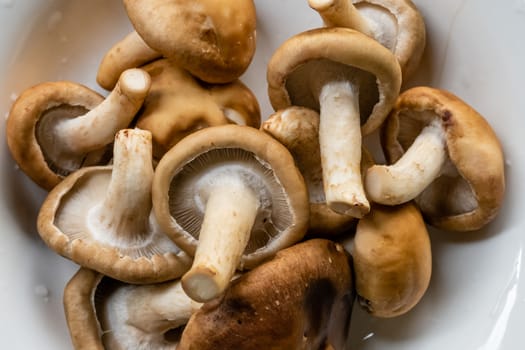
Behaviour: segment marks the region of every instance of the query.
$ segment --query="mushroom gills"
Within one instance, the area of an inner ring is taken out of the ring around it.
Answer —
[[[372,33],[374,33],[373,37],[384,46],[393,52],[396,48],[399,29],[397,20],[394,15],[385,7],[374,4],[370,2],[362,1],[354,5],[365,21],[368,25]]]
[[[199,193],[198,185],[205,186],[207,181],[213,181],[214,176],[201,177],[196,174],[203,173],[202,169],[213,169],[218,173],[225,173],[234,168],[244,165],[243,175],[246,180],[246,184],[250,185],[254,174],[265,174],[261,177],[266,179],[264,183],[252,184],[252,190],[259,194],[260,198],[267,198],[260,201],[258,211],[245,252],[249,253],[266,244],[283,229],[293,222],[292,213],[288,210],[287,198],[272,170],[267,163],[261,160],[252,153],[238,148],[213,149],[198,156],[190,163],[185,165],[173,178],[169,191],[170,205],[170,213],[176,220],[181,229],[189,233],[197,239],[204,219],[204,213],[205,207],[200,199],[196,198],[194,193]],[[272,211],[270,205],[277,206],[280,202],[282,209]],[[180,198],[198,199],[181,201]],[[230,159],[226,163],[224,159]],[[270,197],[269,193],[275,193]]]

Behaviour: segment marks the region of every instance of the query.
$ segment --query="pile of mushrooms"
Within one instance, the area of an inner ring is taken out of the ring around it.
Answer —
[[[97,83],[109,92],[106,97],[76,82],[43,82],[24,91],[13,104],[7,120],[7,142],[14,160],[25,174],[48,192],[37,218],[38,232],[48,247],[81,267],[63,291],[65,313],[74,349],[321,349],[348,350],[353,302],[374,317],[389,318],[405,314],[417,306],[431,283],[432,261],[429,226],[448,231],[474,231],[483,228],[497,216],[505,194],[504,154],[497,136],[483,116],[453,93],[425,85],[404,90],[402,86],[417,69],[425,44],[426,29],[421,15],[411,0],[308,0],[308,5],[320,14],[325,26],[293,35],[277,48],[267,65],[268,97],[276,113],[261,118],[258,100],[240,78],[255,54],[256,9],[253,1],[181,1],[123,0],[134,31],[108,49],[96,72]],[[374,133],[379,133],[386,164],[378,164],[363,142]]]

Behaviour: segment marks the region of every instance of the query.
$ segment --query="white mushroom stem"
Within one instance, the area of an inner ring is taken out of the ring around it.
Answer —
[[[354,29],[371,37],[374,37],[372,29],[366,18],[364,18],[354,6],[351,0],[309,0],[309,6],[318,12],[323,20],[326,26],[331,27],[345,27]]]
[[[368,169],[365,182],[366,191],[370,199],[375,202],[388,205],[397,205],[411,200],[415,198],[439,176],[447,160],[445,132],[439,120],[434,120],[421,130],[421,132],[399,160],[395,163],[391,165],[376,165]]]
[[[96,238],[111,244],[117,244],[120,240],[140,242],[141,236],[148,233],[149,218],[152,207],[152,199],[151,195],[153,178],[152,153],[152,137],[149,131],[137,129],[125,129],[118,132],[115,138],[113,164],[111,178],[104,200],[100,205],[92,209],[90,221],[93,226],[93,231],[100,234]]]
[[[151,85],[151,79],[148,73],[141,69],[131,69],[122,73],[118,83],[115,88],[102,103],[85,114],[74,118],[60,120],[55,128],[56,141],[64,154],[85,154],[99,149],[111,143],[117,131],[128,127],[142,105]]]
[[[319,141],[320,145],[321,161],[323,172],[323,185],[327,204],[334,211],[355,217],[360,218],[370,211],[370,207],[363,188],[361,172],[361,126],[359,108],[359,85],[348,82],[331,82],[324,85],[321,89],[319,97],[320,109]]]
[[[112,90],[116,84],[122,72],[128,69],[139,67],[162,56],[159,52],[149,47],[139,35],[136,31],[133,31],[114,45],[105,55],[100,64],[97,74],[97,81],[99,85],[108,90]]]
[[[180,281],[176,281],[162,284],[137,286],[129,285],[118,289],[115,293],[111,294],[105,303],[104,310],[106,321],[105,326],[111,331],[107,335],[106,345],[116,345],[110,348],[135,348],[139,343],[137,337],[143,342],[147,343],[151,348],[157,348],[166,342],[165,336],[166,332],[184,326],[188,321],[192,314],[200,308],[201,304],[194,301],[186,295],[181,286]]]
[[[218,296],[225,290],[239,265],[243,253],[246,247],[258,212],[259,202],[257,195],[240,179],[236,179],[234,175],[231,179],[217,180],[207,197],[204,219],[200,231],[199,240],[192,267],[182,278],[183,287],[187,294],[196,301],[205,302]]]

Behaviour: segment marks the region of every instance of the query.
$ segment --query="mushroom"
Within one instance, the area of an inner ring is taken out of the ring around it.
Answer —
[[[310,7],[318,12],[324,21],[325,25],[332,27],[345,27],[355,29],[375,39],[394,53],[401,67],[403,79],[405,80],[414,73],[421,60],[426,43],[426,34],[425,23],[421,14],[414,3],[410,0],[308,0]]]
[[[310,217],[309,234],[327,236],[332,236],[348,232],[354,227],[356,222],[354,217],[334,212],[326,204],[322,183],[322,173],[320,151],[318,135],[319,131],[319,115],[316,111],[303,107],[292,106],[274,113],[262,124],[261,129],[276,139],[288,148],[304,178],[308,189],[310,204]],[[363,147],[363,156],[361,160],[361,174],[374,163],[370,154]]]
[[[37,221],[38,232],[46,244],[56,252],[80,265],[97,271],[115,279],[130,283],[147,283],[160,282],[179,277],[191,266],[191,259],[174,244],[161,230],[152,212],[152,189],[153,171],[151,151],[151,134],[147,131],[136,129],[122,129],[115,135],[113,165],[86,167],[76,171],[67,177],[49,193],[41,207]]]
[[[320,349],[327,342],[336,350],[347,349],[347,343],[351,312],[354,299],[350,259],[343,247],[331,241],[322,239],[314,239],[297,244],[278,252],[275,257],[234,280],[221,298],[206,303],[192,315],[184,331],[177,350],[197,349],[201,350],[216,349],[226,350],[259,349],[289,350],[294,349]]]
[[[10,110],[6,130],[7,142],[13,157],[23,171],[36,183],[46,190],[50,190],[61,181],[63,177],[84,166],[107,163],[111,149],[111,144],[117,131],[129,125],[142,104],[145,97],[149,90],[151,81],[149,76],[144,70],[132,69],[122,73],[116,87],[105,99],[94,91],[80,84],[64,81],[42,83],[25,90],[17,99]]]
[[[63,303],[67,324],[72,342],[75,350],[134,349],[176,349],[182,330],[192,314],[202,306],[191,299],[183,292],[179,279],[157,284],[137,285],[123,283],[86,268],[80,268],[67,284],[64,290]]]
[[[121,73],[128,69],[139,67],[161,57],[160,53],[150,48],[143,40],[136,31],[132,31],[108,50],[104,56],[99,66],[96,79],[98,84],[106,90],[112,90],[116,84]]]
[[[159,52],[165,57],[171,59],[195,76],[208,83],[225,83],[233,81],[242,75],[251,62],[255,52],[255,46],[256,14],[253,0],[240,0],[226,1],[202,0],[197,2],[186,0],[123,0],[125,8],[133,26],[138,33],[150,47]]]
[[[220,295],[227,286],[236,269],[251,269],[281,249],[299,241],[304,235],[308,226],[309,209],[306,185],[290,154],[284,146],[266,134],[254,128],[235,125],[224,125],[200,130],[184,138],[167,152],[159,162],[156,169],[153,188],[154,209],[161,226],[174,242],[194,258],[193,266],[182,278],[183,288],[190,297],[202,303]]]
[[[389,206],[373,205],[370,213],[358,222],[352,250],[355,278],[355,287],[359,304],[374,316],[388,318],[401,315],[412,309],[421,299],[429,286],[432,268],[432,255],[429,236],[424,222],[420,212],[411,202],[402,205],[393,207]]]
[[[467,231],[479,229],[491,221],[497,214],[502,204],[505,190],[504,158],[501,146],[496,134],[484,117],[458,97],[447,91],[428,87],[416,87],[403,92],[382,129],[381,139],[387,162],[391,165],[376,165],[367,170],[365,185],[370,200],[387,205],[394,205],[415,199],[426,220],[435,227],[455,231]]]
[[[186,71],[167,59],[163,59],[152,62],[142,68],[152,76],[152,86],[137,119],[137,127],[151,131],[153,135],[153,155],[158,160],[164,153],[185,136],[201,128],[232,123],[256,127],[260,127],[260,110],[258,102],[254,94],[241,81],[237,80],[231,83],[218,85],[205,84],[197,80]]]
[[[368,135],[380,126],[397,98],[401,83],[401,74],[399,65],[391,52],[376,41],[359,32],[351,29],[334,27],[313,29],[296,35],[284,42],[273,55],[268,65],[267,78],[270,101],[275,110],[283,109],[292,105],[307,107],[320,112],[319,141],[323,175],[324,190],[328,206],[334,211],[356,217],[361,217],[369,211],[369,203],[364,193],[360,171],[362,135]]]

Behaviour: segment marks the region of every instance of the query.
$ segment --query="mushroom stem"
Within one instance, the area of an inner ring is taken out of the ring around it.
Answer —
[[[445,132],[439,120],[435,119],[424,128],[411,145],[397,162],[391,165],[375,165],[368,169],[366,176],[365,183],[366,190],[370,200],[387,205],[397,205],[406,202],[415,198],[439,176],[444,166],[447,158]]]
[[[325,84],[321,89],[319,96],[320,110],[319,138],[324,190],[328,206],[336,212],[360,218],[370,211],[370,207],[364,191],[361,174],[361,141],[362,141],[358,98],[359,94],[358,84],[353,84],[349,82],[331,82]]]
[[[371,37],[374,37],[373,32],[367,20],[358,11],[353,4],[351,0],[308,0],[310,7],[319,13],[326,26],[331,27],[345,27],[354,29]]]
[[[105,343],[108,348],[117,348],[117,344],[125,344],[130,342],[130,329],[135,336],[139,332],[141,337],[149,338],[151,344],[161,344],[165,342],[166,333],[182,326],[186,325],[192,314],[200,308],[201,304],[194,301],[184,293],[180,281],[167,282],[169,283],[149,285],[128,285],[119,289],[108,297],[104,307],[106,318],[106,327],[110,327],[111,332],[106,335]],[[132,348],[138,344],[131,344]]]
[[[259,201],[256,194],[240,179],[231,179],[217,180],[207,197],[204,217],[199,236],[199,243],[197,247],[192,267],[182,278],[182,284],[185,291],[192,299],[202,302],[210,300],[220,295],[228,285],[238,266],[249,239],[251,230],[254,224],[259,206]]]
[[[110,182],[103,202],[93,209],[92,215],[96,215],[97,220],[91,220],[100,228],[93,230],[100,233],[99,239],[110,243],[116,240],[140,240],[141,236],[147,232],[152,205],[151,195],[153,178],[152,153],[152,137],[149,131],[137,129],[125,129],[118,132],[115,137],[113,166]]]
[[[112,90],[115,86],[122,72],[128,69],[139,67],[162,56],[159,52],[149,47],[139,35],[136,31],[133,31],[114,45],[106,54],[101,61],[97,74],[97,81],[100,86],[108,90]]]
[[[102,103],[84,115],[73,118],[65,119],[60,120],[55,127],[56,135],[59,135],[56,141],[60,145],[56,145],[57,149],[63,149],[63,153],[78,154],[87,153],[101,148],[111,143],[113,140],[117,131],[128,127],[134,117],[142,105],[151,85],[151,80],[149,74],[141,69],[131,69],[123,72],[116,86]]]

